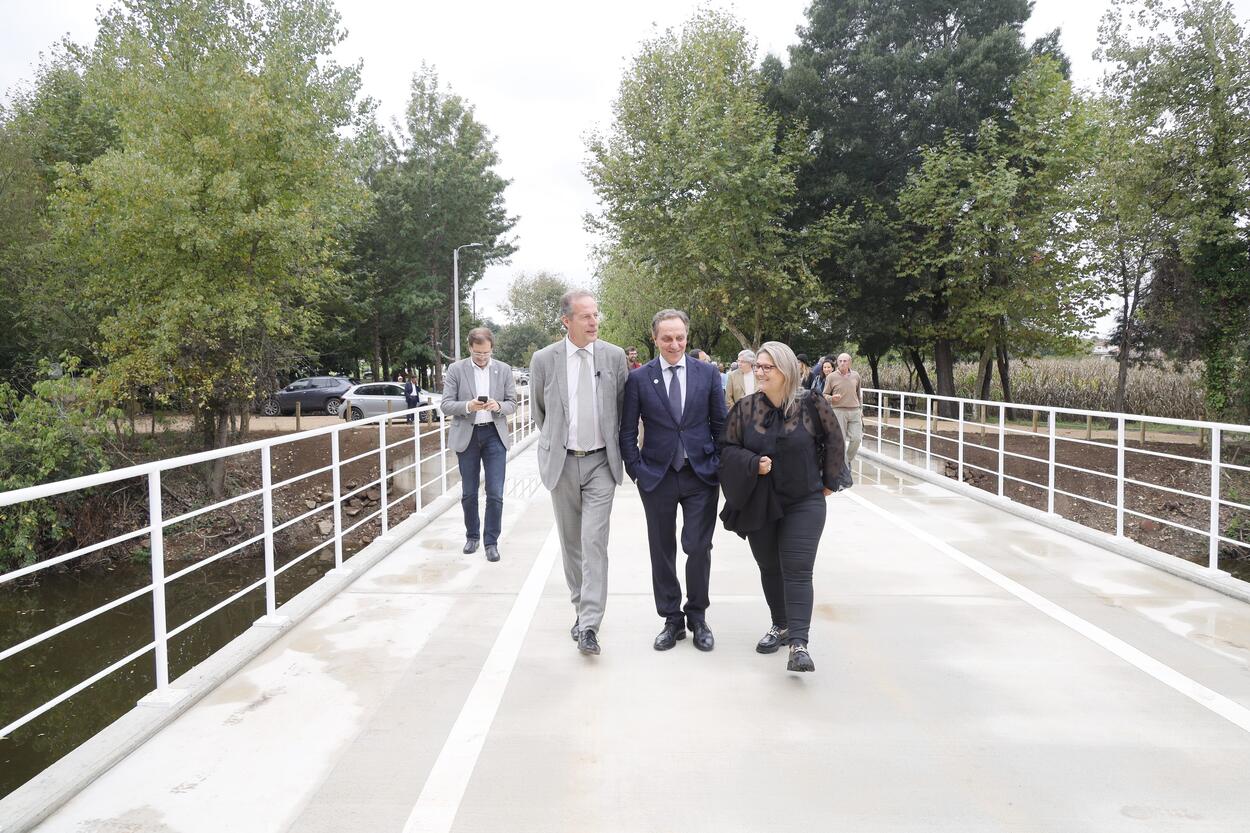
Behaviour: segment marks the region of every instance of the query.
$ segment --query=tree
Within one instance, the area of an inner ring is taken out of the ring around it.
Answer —
[[[352,220],[364,208],[364,195],[339,135],[365,115],[355,102],[359,68],[338,66],[330,54],[343,35],[329,0],[128,0],[102,15],[91,67],[102,97],[115,114],[119,144],[74,172],[61,165],[62,181],[50,207],[62,294],[80,315],[98,323],[98,349],[109,363],[102,383],[122,400],[146,388],[165,400],[176,394],[194,410],[208,448],[226,442],[229,414],[250,398],[263,363],[277,351],[302,351],[318,322],[317,300],[342,279],[335,262]],[[209,476],[214,495],[224,490],[224,465],[217,464]]]
[[[800,233],[789,232],[782,222],[793,206],[795,171],[806,155],[802,130],[781,131],[780,119],[764,106],[762,77],[754,64],[754,48],[740,24],[724,14],[702,10],[678,32],[672,30],[644,44],[624,76],[614,107],[614,123],[606,136],[591,137],[586,173],[601,203],[601,212],[588,220],[611,248],[622,247],[647,274],[659,274],[692,312],[701,311],[720,320],[743,347],[758,345],[766,333],[799,315],[819,297],[808,265],[829,243],[842,218],[828,215]]]
[[[499,161],[493,138],[465,100],[441,88],[435,70],[425,65],[413,76],[404,125],[385,138],[377,171],[370,180],[375,210],[356,243],[357,268],[375,372],[388,372],[393,364],[425,352],[440,371],[444,352],[453,353],[448,335],[452,329],[453,302],[461,305],[462,317],[467,318],[465,299],[489,263],[505,261],[517,248],[506,236],[517,220],[506,213],[503,196],[508,183],[495,170]],[[475,242],[485,246],[461,251],[459,298],[452,300],[453,248]]]
[[[1163,210],[1170,196],[1157,143],[1150,137],[1148,128],[1123,103],[1108,95],[1098,102],[1098,133],[1095,170],[1083,189],[1081,201],[1087,206],[1082,225],[1086,231],[1088,267],[1098,276],[1105,292],[1117,299],[1119,308],[1114,338],[1119,347],[1115,410],[1123,413],[1129,365],[1144,347],[1140,332],[1140,311],[1150,289],[1152,272],[1174,245],[1172,231]]]
[[[1117,0],[1100,27],[1101,56],[1116,64],[1108,82],[1109,91],[1123,100],[1157,142],[1171,198],[1164,209],[1176,226],[1181,252],[1201,299],[1206,406],[1211,418],[1227,418],[1250,411],[1250,245],[1247,233],[1250,203],[1250,43],[1231,6],[1221,0],[1186,0],[1175,5],[1153,0],[1132,4]]]
[[[931,312],[923,331],[936,342],[966,345],[981,352],[978,396],[988,398],[993,362],[997,360],[1005,400],[1010,398],[1008,347],[1031,352],[1069,342],[1089,323],[1095,289],[1081,269],[1075,185],[1086,170],[1092,134],[1091,123],[1054,60],[1037,58],[1015,84],[1015,100],[1005,128],[992,118],[983,122],[972,149],[954,134],[941,145],[927,150],[919,167],[900,196],[899,208],[909,239],[900,262],[904,272],[916,282],[915,299]]]
[[[508,299],[504,307],[504,313],[509,320],[510,326],[522,327],[541,334],[540,346],[559,339],[563,332],[561,322],[561,297],[573,288],[561,275],[541,271],[531,274],[519,273],[508,288]]]
[[[822,317],[851,338],[873,359],[900,345],[922,369],[915,317],[924,311],[942,316],[942,310],[916,310],[916,287],[899,275],[898,196],[912,171],[920,164],[922,148],[938,146],[952,137],[966,148],[973,144],[985,119],[1005,117],[1011,103],[1011,83],[1028,64],[1028,54],[1021,41],[1021,28],[1029,14],[1029,0],[956,0],[937,4],[919,0],[883,3],[866,0],[813,0],[786,70],[775,61],[769,100],[778,112],[802,121],[812,133],[814,152],[799,173],[797,206],[790,224],[803,229],[836,209],[847,211],[853,220],[841,242],[816,268],[832,307]],[[939,394],[954,395],[954,345],[940,337],[934,346]]]

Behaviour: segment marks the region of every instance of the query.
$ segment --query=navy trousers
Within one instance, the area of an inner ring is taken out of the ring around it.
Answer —
[[[507,450],[493,423],[475,425],[468,447],[457,455],[462,484],[462,505],[467,539],[478,539],[482,537],[478,508],[478,495],[481,471],[485,470],[485,488],[487,497],[485,515],[484,545],[489,546],[497,545],[501,529]]]
[[[670,469],[652,492],[639,489],[646,516],[652,572],[653,589],[657,612],[666,622],[694,624],[704,622],[709,601],[710,557],[719,495],[718,485],[704,483],[687,464],[680,472]],[[676,572],[676,519],[679,505],[682,512],[681,546],[686,555],[686,602],[683,615],[682,588]]]

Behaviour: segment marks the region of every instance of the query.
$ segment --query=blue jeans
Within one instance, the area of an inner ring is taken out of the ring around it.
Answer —
[[[487,500],[486,504],[484,545],[497,546],[501,528],[507,450],[493,422],[475,426],[468,447],[457,455],[462,484],[462,502],[467,540],[481,538],[478,510],[478,497],[481,469],[485,468]]]

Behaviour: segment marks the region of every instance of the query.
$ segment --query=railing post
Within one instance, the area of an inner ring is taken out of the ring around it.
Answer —
[[[882,450],[883,436],[883,392],[877,391],[877,422],[876,426],[877,432],[877,452],[880,454]]]
[[[163,520],[160,471],[152,471],[148,476],[150,554],[152,585],[152,598],[156,686],[158,691],[167,688],[169,683],[167,637],[166,596],[163,544]]]
[[[924,396],[925,410],[925,455],[926,471],[932,471],[931,456],[932,418],[932,398],[927,395]]]
[[[263,539],[266,603],[266,615],[272,617],[276,612],[275,552],[273,536],[273,506],[271,460],[271,446],[265,445],[261,449],[263,526]]]
[[[1057,412],[1053,409],[1049,409],[1048,451],[1048,477],[1047,500],[1047,513],[1054,514],[1055,497],[1056,453],[1056,430]]]
[[[439,419],[439,437],[440,459],[441,472],[440,479],[440,495],[447,493],[447,475],[448,471],[446,449],[446,417]]]
[[[899,461],[904,460],[905,442],[905,418],[906,414],[905,405],[905,393],[900,393],[900,400],[899,407],[900,413],[899,432]]]
[[[964,479],[964,432],[965,428],[964,419],[964,402],[961,400],[957,400],[958,412],[957,475],[958,482],[962,483]]]
[[[1125,420],[1122,415],[1117,418],[1117,483],[1116,506],[1116,537],[1124,537],[1125,483]]]
[[[1210,479],[1211,483],[1210,498],[1211,502],[1210,513],[1209,546],[1209,570],[1219,571],[1220,502],[1221,458],[1222,429],[1213,426],[1210,430],[1211,438],[1211,472]]]
[[[415,474],[414,511],[420,511],[422,504],[422,460],[420,443],[421,437],[420,426],[421,422],[419,412],[414,418],[414,468]],[[434,419],[431,412],[431,419]]]
[[[380,505],[381,533],[386,534],[388,530],[388,501],[387,458],[387,443],[386,428],[389,417],[389,401],[387,417],[379,421],[379,465]]]
[[[343,552],[342,541],[341,473],[340,468],[340,431],[336,430],[331,433],[331,467],[333,514],[333,525],[335,569],[341,569]]]
[[[998,496],[1003,497],[1005,493],[1005,404],[999,404],[999,416],[998,471],[999,475],[998,484]]]

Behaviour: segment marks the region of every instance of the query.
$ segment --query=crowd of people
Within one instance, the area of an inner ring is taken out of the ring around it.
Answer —
[[[569,632],[582,655],[596,656],[607,599],[608,538],[615,491],[627,475],[636,483],[645,513],[655,607],[663,625],[652,646],[665,652],[690,635],[697,650],[712,651],[716,641],[708,622],[712,540],[723,495],[720,524],[747,540],[758,566],[770,624],[755,649],[764,655],[788,647],[787,670],[806,673],[815,669],[809,645],[815,555],[826,521],[825,497],[852,484],[849,467],[860,442],[860,380],[848,354],[821,358],[814,366],[782,342],[766,342],[756,351],[742,350],[729,368],[717,365],[705,351],[688,348],[689,318],[681,309],[660,309],[651,322],[657,357],[643,364],[635,347],[624,349],[599,339],[598,301],[587,291],[571,291],[561,299],[561,321],[567,336],[532,355],[530,385],[540,479],[551,493],[564,570],[576,618]],[[467,554],[484,542],[487,560],[498,561],[508,436],[507,416],[518,406],[511,367],[493,358],[493,333],[480,327],[469,333],[470,355],[447,370],[441,409],[452,420],[448,442],[459,454]],[[478,489],[484,469],[486,498],[485,525],[479,520]],[[686,556],[684,591],[677,569],[678,542]]]

